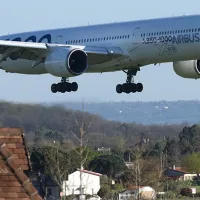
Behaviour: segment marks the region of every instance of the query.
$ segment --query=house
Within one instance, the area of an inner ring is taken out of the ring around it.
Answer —
[[[97,194],[100,189],[100,177],[102,176],[101,174],[90,171],[89,171],[82,169],[78,169],[78,170],[68,176],[68,180],[63,182],[62,193],[63,196],[78,195],[80,195],[81,187],[81,182],[80,180],[82,176],[82,190],[84,195],[96,196],[95,200],[100,198],[97,195]]]
[[[100,152],[104,153],[105,155],[105,153],[110,154],[111,153],[111,149],[110,148],[100,147],[102,148],[98,148],[97,151]]]
[[[155,190],[152,188],[148,186],[132,186],[130,187],[126,190],[120,193],[119,196],[119,200],[128,200],[137,199],[139,197],[144,200],[147,199],[147,200],[151,200],[155,199],[156,195]]]
[[[35,187],[31,183],[29,178],[25,175],[24,171],[31,170],[31,167],[29,157],[25,140],[23,130],[19,128],[0,128],[0,199],[5,200],[42,200],[41,196],[38,193]]]
[[[180,167],[176,167],[174,164],[172,167],[167,168],[164,172],[165,176],[169,179],[178,180],[184,180],[182,181],[192,180],[196,178],[197,176],[196,174],[192,173],[192,174],[187,172],[184,168]]]

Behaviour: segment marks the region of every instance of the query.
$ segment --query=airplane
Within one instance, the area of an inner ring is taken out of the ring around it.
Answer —
[[[175,73],[183,78],[200,79],[200,15],[190,15],[186,16],[167,17],[161,18],[102,24],[57,29],[43,30],[5,35],[0,37],[0,69],[10,73],[42,75],[40,74],[50,74],[61,79],[60,83],[55,83],[51,85],[51,92],[55,93],[76,92],[79,85],[75,82],[70,82],[69,79],[87,73],[99,73],[121,71],[125,72],[127,77],[126,82],[116,85],[116,92],[120,94],[123,93],[129,94],[143,91],[143,83],[135,83],[134,78],[142,67],[152,64],[156,65],[162,63],[172,62]]]

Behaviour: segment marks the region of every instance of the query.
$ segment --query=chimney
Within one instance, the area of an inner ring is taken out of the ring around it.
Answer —
[[[174,164],[172,167],[173,170],[176,170],[176,166]]]

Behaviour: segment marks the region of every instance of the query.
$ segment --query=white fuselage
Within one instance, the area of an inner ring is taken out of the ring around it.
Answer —
[[[10,40],[34,42],[64,44],[75,45],[98,46],[119,47],[123,50],[124,56],[112,60],[107,62],[90,66],[87,72],[92,72],[96,73],[101,72],[116,71],[124,69],[129,69],[140,66],[144,66],[148,64],[200,59],[200,15],[194,15],[192,16],[187,16],[175,17],[156,19],[117,23],[68,28],[39,31],[14,34],[0,37],[0,40]],[[33,68],[32,65],[32,61],[19,59],[14,61],[8,58],[6,62],[1,62],[0,67],[4,70],[8,72],[27,74],[43,74],[47,72],[43,63]]]

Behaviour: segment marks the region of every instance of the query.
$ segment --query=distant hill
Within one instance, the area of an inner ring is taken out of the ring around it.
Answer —
[[[88,145],[93,148],[102,147],[107,147],[111,148],[115,147],[124,149],[140,142],[147,141],[151,144],[159,140],[164,140],[167,136],[173,138],[177,138],[180,132],[187,124],[165,125],[145,125],[133,123],[122,123],[114,121],[109,121],[96,115],[85,112],[84,113],[78,111],[76,112],[69,109],[63,108],[63,104],[59,106],[50,106],[46,104],[46,106],[30,104],[14,103],[0,101],[0,127],[21,127],[26,134],[26,138],[29,143],[36,145],[43,140],[45,141],[49,140],[58,140],[66,143],[69,148],[77,145],[77,141],[74,134],[80,134],[80,128],[79,128],[84,116],[84,126],[87,131]],[[110,106],[108,105],[101,110],[111,114]],[[95,111],[98,107],[98,105],[94,104],[94,109],[90,108]],[[78,109],[81,107],[81,103],[76,105]],[[89,104],[85,104],[86,108],[90,105]],[[115,113],[112,115],[120,115]],[[99,109],[101,109],[100,105]]]
[[[117,121],[130,123],[130,122],[146,124],[178,124],[186,122],[190,124],[199,123],[200,121],[200,101],[161,101],[159,102],[118,102],[88,103],[84,103],[84,111],[94,114],[96,114],[108,120],[112,120]],[[59,104],[69,109],[81,110],[82,104],[81,102],[67,102],[69,103]]]

